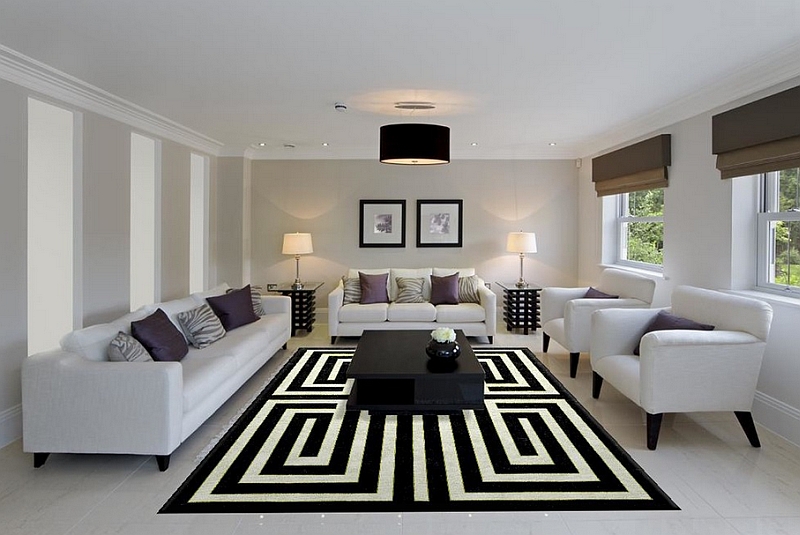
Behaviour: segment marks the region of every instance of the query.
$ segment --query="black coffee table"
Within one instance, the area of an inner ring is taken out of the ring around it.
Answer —
[[[456,330],[456,339],[461,348],[461,355],[449,366],[436,366],[426,354],[425,347],[430,338],[430,330],[399,330],[395,331],[365,331],[359,341],[346,375],[355,380],[347,404],[347,409],[393,412],[447,412],[465,409],[484,409],[484,371],[462,331]]]

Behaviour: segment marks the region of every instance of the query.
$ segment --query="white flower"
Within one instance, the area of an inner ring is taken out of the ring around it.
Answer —
[[[455,330],[448,328],[442,327],[436,329],[431,332],[431,337],[439,343],[454,342],[456,338]]]

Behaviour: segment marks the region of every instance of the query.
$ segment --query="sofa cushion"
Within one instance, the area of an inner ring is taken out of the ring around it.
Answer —
[[[107,360],[107,350],[109,344],[119,331],[116,325],[107,323],[95,325],[71,332],[62,337],[60,344],[65,351],[72,352],[92,361],[103,361]]]
[[[218,389],[221,384],[236,373],[238,365],[235,357],[230,354],[217,354],[212,356],[209,352],[210,348],[205,350],[191,349],[186,357],[181,362],[183,381],[183,413],[189,412],[201,403]]]
[[[373,275],[359,272],[359,277],[361,288],[361,304],[386,303],[389,301],[387,287],[388,273]]]
[[[707,331],[714,330],[715,326],[697,322],[693,320],[676,316],[661,309],[657,314],[650,322],[647,326],[642,336],[650,332],[664,330],[702,330]],[[633,351],[634,355],[640,355],[640,342]]]
[[[458,304],[458,272],[451,275],[440,277],[433,275],[431,277],[431,298],[430,302],[434,305],[451,304],[453,305]]]
[[[343,296],[343,304],[360,303],[361,297],[361,287],[359,278],[349,278],[343,277],[342,282],[344,295]]]
[[[432,274],[439,277],[451,275],[458,272],[460,277],[466,277],[471,276],[476,274],[474,268],[432,268]]]
[[[145,305],[111,322],[111,324],[116,326],[118,330],[131,335],[131,322],[139,320],[144,318],[151,314],[155,311],[155,307],[152,305]]]
[[[195,301],[198,306],[206,303],[206,299],[209,297],[213,297],[225,294],[229,289],[230,291],[230,287],[227,283],[223,283],[213,288],[191,294],[191,296]]]
[[[188,353],[188,347],[185,338],[175,325],[171,322],[164,311],[159,308],[152,314],[144,319],[132,322],[131,326],[132,334],[145,348],[155,361],[179,361]]]
[[[108,360],[114,362],[151,362],[154,360],[141,343],[134,337],[126,333],[119,331],[109,344],[107,351]]]
[[[422,293],[425,301],[430,301],[430,277],[432,273],[432,268],[392,268],[390,272],[389,283],[389,295],[390,301],[396,301],[398,293],[397,278],[423,278],[423,283]]]
[[[589,287],[586,293],[583,297],[585,298],[602,299],[617,299],[620,297],[617,295],[613,295],[603,292],[592,287]]]
[[[387,312],[387,317],[389,321],[406,322],[430,322],[436,320],[436,307],[430,303],[423,302],[421,303],[402,303],[397,302],[389,304]]]
[[[226,332],[221,322],[207,303],[188,311],[179,313],[177,316],[190,343],[195,347],[200,349],[204,348],[225,336]]]
[[[186,334],[184,333],[181,325],[177,318],[177,314],[194,308],[198,306],[194,298],[189,296],[183,298],[162,302],[153,306],[153,310],[161,309],[184,337],[186,339]]]
[[[339,311],[339,321],[343,323],[349,323],[366,322],[370,323],[387,321],[387,317],[388,303],[366,304],[368,305],[354,304],[343,305]]]
[[[400,303],[423,303],[426,301],[423,294],[423,290],[425,279],[421,278],[402,277],[398,277],[394,280],[397,287],[396,297],[393,302]]]
[[[473,303],[463,303],[456,305],[440,305],[436,306],[436,321],[443,324],[458,323],[472,323],[485,321],[486,317],[485,310],[481,305]]]
[[[250,284],[240,289],[219,296],[206,298],[207,302],[216,315],[217,315],[226,331],[230,331],[244,325],[257,321],[259,318],[253,310]]]
[[[480,283],[480,279],[475,275],[470,276],[461,276],[458,280],[458,299],[460,303],[480,303],[480,295],[478,290]]]

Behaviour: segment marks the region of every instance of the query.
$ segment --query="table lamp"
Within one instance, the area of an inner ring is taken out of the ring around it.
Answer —
[[[521,232],[509,232],[507,239],[507,252],[519,253],[520,263],[520,277],[516,284],[516,288],[525,288],[529,284],[524,280],[523,271],[523,265],[525,253],[537,253],[537,245],[535,233]]]
[[[296,277],[292,287],[294,289],[302,289],[303,285],[299,277],[299,263],[300,255],[313,253],[312,237],[310,233],[286,233],[283,238],[282,254],[295,256],[296,264]]]

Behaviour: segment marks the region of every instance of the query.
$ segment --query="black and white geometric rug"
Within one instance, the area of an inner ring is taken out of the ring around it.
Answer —
[[[390,415],[344,410],[351,385],[344,376],[354,349],[320,348],[299,350],[162,508],[161,513],[377,512],[552,510],[650,510],[678,509],[675,504],[533,355],[526,348],[478,348],[474,350],[486,373],[485,409],[444,415]]]

